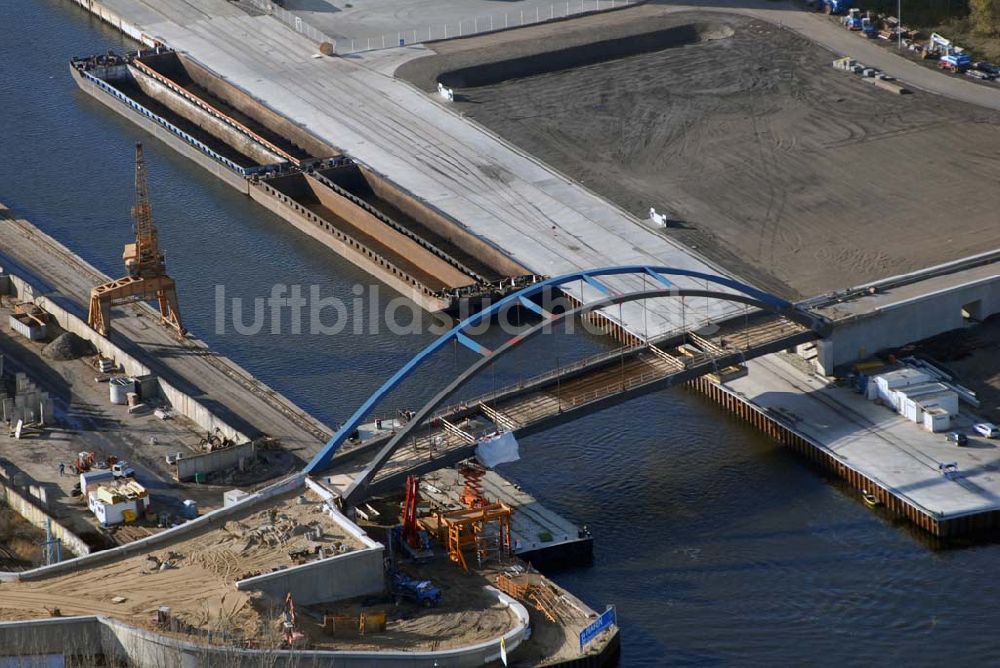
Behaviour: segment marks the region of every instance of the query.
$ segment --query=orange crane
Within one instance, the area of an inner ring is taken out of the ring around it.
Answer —
[[[92,328],[106,337],[109,331],[112,306],[138,301],[157,300],[162,323],[173,328],[182,336],[187,334],[181,323],[175,281],[166,274],[164,253],[159,249],[157,230],[153,222],[146,174],[141,143],[137,143],[135,151],[135,184],[136,202],[132,209],[132,215],[135,221],[135,243],[125,244],[123,258],[128,275],[93,288],[91,294],[88,322]]]
[[[294,603],[291,592],[288,592],[285,599],[282,623],[284,641],[290,647],[300,646],[305,642],[306,636],[298,630]]]
[[[406,484],[406,493],[403,516],[403,529],[402,538],[413,548],[418,549],[422,546],[419,535],[419,528],[417,520],[417,509],[419,502],[419,476],[412,475],[407,477]]]

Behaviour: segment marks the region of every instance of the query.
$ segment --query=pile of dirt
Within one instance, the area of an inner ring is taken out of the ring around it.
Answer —
[[[53,360],[62,361],[76,359],[83,356],[95,354],[96,351],[91,343],[71,332],[64,332],[57,337],[43,348],[42,354],[46,357]]]

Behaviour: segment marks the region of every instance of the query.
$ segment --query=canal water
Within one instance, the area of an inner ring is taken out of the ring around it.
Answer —
[[[853,494],[698,396],[680,390],[658,393],[522,441],[522,461],[500,469],[553,508],[592,530],[596,540],[595,565],[556,576],[595,608],[614,603],[622,627],[623,665],[764,665],[905,663],[914,665],[991,663],[997,657],[999,547],[992,545],[935,551],[911,530],[866,509]],[[121,273],[121,248],[131,234],[132,143],[145,141],[154,207],[170,271],[179,283],[183,315],[190,330],[330,425],[345,418],[363,399],[425,343],[431,335],[356,334],[353,317],[338,335],[292,334],[286,322],[279,333],[238,334],[229,320],[217,328],[216,289],[247,299],[268,296],[274,284],[317,286],[322,295],[354,299],[353,286],[372,284],[364,274],[75,89],[67,70],[69,57],[130,48],[124,39],[65,0],[4,0],[0,10],[0,199],[108,274]],[[585,336],[561,337],[525,353],[478,382],[479,391],[550,367],[556,355],[567,359],[600,350],[600,343]],[[469,359],[464,352],[447,352],[395,398],[396,406],[414,405]],[[396,296],[383,286],[372,310],[380,311]]]

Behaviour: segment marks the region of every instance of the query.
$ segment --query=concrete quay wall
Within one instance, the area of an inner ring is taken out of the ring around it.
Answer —
[[[176,476],[179,481],[190,481],[195,479],[197,473],[208,473],[237,467],[242,459],[255,456],[256,448],[255,444],[251,442],[242,444],[198,455],[178,459],[176,463]]]
[[[59,662],[29,661],[18,663],[16,659],[8,662],[9,657],[55,655],[63,657],[77,657],[81,660],[79,665],[99,665],[97,658],[106,652],[102,624],[98,616],[62,617],[15,622],[0,623],[0,666],[21,666],[63,665]]]
[[[154,47],[159,44],[155,38],[143,32],[139,27],[123,18],[114,11],[97,0],[74,0],[72,1],[129,37],[149,47]]]
[[[124,368],[126,373],[131,376],[155,375],[153,371],[139,360],[96,332],[84,321],[44,295],[37,288],[20,276],[10,275],[11,288],[15,295],[23,301],[32,301],[41,307],[53,317],[64,330],[71,332],[90,342],[105,357],[114,360]],[[208,433],[218,431],[223,435],[239,443],[250,441],[249,437],[217,417],[202,404],[161,378],[157,377],[160,395],[165,398],[176,412],[188,418]]]
[[[362,549],[297,566],[237,581],[236,586],[237,590],[257,590],[280,602],[288,592],[292,593],[294,600],[302,605],[338,600],[379,593],[385,590],[383,551],[385,547],[371,538],[336,508],[334,494],[321,485],[306,476],[305,485],[325,501],[325,513],[340,529],[362,544]]]
[[[63,545],[78,556],[84,556],[92,553],[89,545],[69,529],[52,517],[42,508],[36,505],[12,487],[0,481],[0,497],[15,511],[33,525],[44,530],[50,523],[52,535],[61,540]]]
[[[383,574],[383,547],[379,547],[353,551],[270,573],[237,581],[236,586],[237,590],[260,591],[277,602],[281,602],[286,594],[291,593],[297,604],[307,605],[381,593],[386,589]]]
[[[267,665],[275,668],[315,666],[320,667],[377,668],[381,666],[398,666],[402,668],[429,668],[433,666],[461,668],[479,666],[499,660],[501,637],[474,645],[441,651],[355,651],[257,650],[201,645],[130,626],[115,619],[96,617],[57,618],[19,622],[0,623],[0,664],[9,656],[77,656],[85,659],[102,655],[110,659],[127,660],[133,665],[163,668],[196,668],[223,665]],[[514,627],[502,636],[508,653],[512,652],[530,636],[529,614],[522,604],[491,587],[486,587],[502,606],[507,607],[516,619]]]

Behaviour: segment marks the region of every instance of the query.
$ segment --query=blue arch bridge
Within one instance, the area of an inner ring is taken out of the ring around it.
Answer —
[[[435,470],[471,456],[483,433],[501,431],[529,435],[626,400],[710,374],[722,379],[746,372],[745,361],[828,336],[830,323],[806,309],[732,279],[678,268],[639,265],[589,270],[545,279],[507,296],[463,320],[419,352],[362,404],[304,469],[307,474],[337,474],[343,506],[354,507],[368,495],[399,486],[407,475]],[[588,318],[601,324],[606,331],[616,331],[625,345],[472,399],[447,403],[465,383],[535,336],[573,318]],[[356,440],[357,430],[386,397],[434,355],[455,342],[472,350],[480,356],[428,401],[397,430],[363,442]],[[681,305],[682,322],[666,328],[661,317],[655,334],[640,333],[634,318],[629,323],[622,313],[626,303],[675,300]],[[533,313],[534,321],[491,350],[471,338],[469,331],[518,306]],[[576,286],[596,297],[554,312],[543,309],[536,301],[541,295]],[[711,321],[697,317],[685,323],[685,304],[698,304],[699,312],[716,314]],[[723,302],[733,309],[705,309],[711,302]]]

